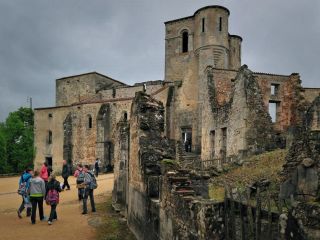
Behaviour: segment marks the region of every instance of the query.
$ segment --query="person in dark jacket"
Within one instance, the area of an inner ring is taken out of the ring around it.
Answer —
[[[91,188],[91,182],[93,181],[94,175],[90,170],[88,165],[85,165],[83,169],[85,173],[84,185],[85,185],[84,191],[83,204],[83,210],[82,214],[87,214],[87,201],[89,196],[90,198],[90,200],[92,212],[96,212],[95,204],[94,199],[94,190],[95,189]]]
[[[99,158],[97,158],[94,165],[95,170],[95,174],[97,178],[98,177],[99,171],[100,170],[99,163]]]
[[[64,180],[62,188],[63,191],[66,186],[68,191],[69,189],[70,191],[70,186],[68,182],[68,178],[70,175],[70,169],[69,165],[68,165],[66,160],[63,160],[62,176]]]
[[[59,202],[59,192],[61,192],[60,183],[60,182],[56,180],[56,174],[53,172],[52,172],[47,185],[47,196],[46,203],[51,206],[50,217],[49,215],[48,224],[51,225],[53,221],[53,220],[57,220],[57,213],[56,208]],[[49,191],[52,191],[50,190],[55,190],[56,192],[54,193],[58,194],[56,199],[50,199],[51,196],[50,195]]]
[[[30,201],[29,198],[29,196],[27,195],[30,185],[30,180],[32,177],[31,172],[32,174],[32,170],[29,168],[27,168],[23,173],[20,178],[19,183],[19,189],[22,184],[25,184],[25,193],[20,195],[22,196],[22,202],[17,212],[19,218],[22,218],[21,212],[25,209],[25,204],[27,207],[27,217],[31,216],[31,206],[28,206]]]

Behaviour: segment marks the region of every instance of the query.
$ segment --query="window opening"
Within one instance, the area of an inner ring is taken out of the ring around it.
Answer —
[[[52,131],[49,131],[48,134],[48,144],[52,144]]]
[[[182,37],[182,43],[183,41],[182,48],[182,52],[188,52],[188,39],[189,35],[188,37],[188,32],[184,31],[186,32],[183,32]]]
[[[205,18],[202,18],[202,32],[205,32]]]
[[[92,118],[89,114],[88,121],[88,128],[91,129],[92,127]]]

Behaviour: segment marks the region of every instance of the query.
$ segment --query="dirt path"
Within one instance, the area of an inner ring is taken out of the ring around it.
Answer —
[[[86,240],[94,239],[95,235],[95,229],[88,224],[88,218],[92,217],[95,213],[91,213],[87,215],[81,215],[82,209],[82,204],[79,204],[77,197],[77,190],[75,186],[75,177],[70,177],[69,179],[71,184],[71,190],[62,192],[60,196],[60,203],[57,208],[58,217],[58,221],[56,221],[50,226],[45,222],[40,222],[38,214],[37,215],[37,223],[32,226],[30,219],[25,216],[27,212],[23,211],[23,218],[19,219],[17,216],[17,210],[21,203],[21,197],[16,193],[19,177],[11,177],[7,178],[0,178],[0,226],[1,240],[27,239],[38,240],[64,239],[67,240]],[[99,175],[98,180],[99,187],[95,191],[96,201],[98,202],[102,200],[102,194],[111,194],[113,186],[113,174],[108,174],[104,175]],[[44,204],[44,208],[45,216],[48,216],[50,211],[49,207]],[[90,204],[88,201],[88,206],[89,212],[91,211]],[[61,177],[57,178],[61,183]]]

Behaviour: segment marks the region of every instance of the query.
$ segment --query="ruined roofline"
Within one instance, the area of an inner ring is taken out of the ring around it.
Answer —
[[[147,81],[135,83],[133,86],[133,87],[138,86],[144,86],[142,85],[146,84],[146,86],[155,85],[161,85],[165,84],[165,81],[163,80],[150,80],[152,81]]]
[[[132,100],[135,98],[133,97],[129,97],[127,98],[116,98],[112,99],[100,100],[86,101],[74,103],[69,105],[57,106],[52,107],[36,108],[33,110],[46,110],[51,109],[66,108],[70,107],[83,105],[88,104],[104,103],[111,102],[119,102]],[[154,96],[163,91],[169,87],[169,85],[166,85],[152,93],[148,94],[153,97]]]
[[[228,15],[230,15],[230,10],[225,7],[218,5],[208,5],[210,6],[206,6],[199,9],[191,16],[189,16],[177,19],[171,20],[164,22],[164,24],[168,24],[173,23],[179,21],[186,20],[191,18],[195,18],[193,17],[199,12],[206,9],[213,8],[219,8],[224,10],[228,12]]]
[[[290,77],[292,75],[300,75],[297,73],[293,73],[289,75],[279,74],[271,73],[257,72],[253,72],[254,75],[264,75],[275,76],[286,77]],[[213,68],[214,70],[227,71],[234,72],[238,72],[238,70],[230,69],[217,68]]]
[[[320,89],[320,88],[314,87],[303,87],[303,89],[308,90],[314,90],[319,91]]]
[[[101,76],[105,78],[107,78],[113,81],[121,84],[127,86],[131,86],[129,85],[124,83],[118,80],[116,80],[106,75],[104,75],[95,71],[94,71],[92,72],[91,72],[75,75],[64,77],[56,79],[56,81],[64,80],[66,79],[78,77],[82,76],[95,74]]]

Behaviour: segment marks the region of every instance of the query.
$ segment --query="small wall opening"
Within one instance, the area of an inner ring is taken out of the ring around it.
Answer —
[[[128,119],[127,112],[124,112],[123,118],[124,116],[124,121],[128,121],[126,120]]]
[[[226,160],[227,146],[227,128],[222,128],[221,131],[222,138],[221,147],[221,157],[223,160],[224,161]]]
[[[273,123],[277,122],[278,118],[278,111],[279,103],[277,102],[270,101],[269,104],[269,113],[271,117]]]
[[[213,130],[211,131],[210,132],[210,136],[211,152],[211,159],[214,159],[215,157],[215,131]]]
[[[92,127],[92,119],[91,115],[88,115],[88,128],[91,129]]]
[[[52,144],[52,131],[49,130],[48,133],[48,141],[47,139],[48,144]]]
[[[222,31],[222,17],[219,17],[219,31]]]
[[[202,18],[202,32],[205,32],[205,18]]]
[[[182,52],[188,52],[188,41],[189,35],[187,31],[184,31],[182,34]]]
[[[320,110],[318,111],[317,112],[317,127],[320,128]]]
[[[278,94],[279,88],[279,84],[271,84],[271,89],[270,93],[271,95],[276,96]]]

